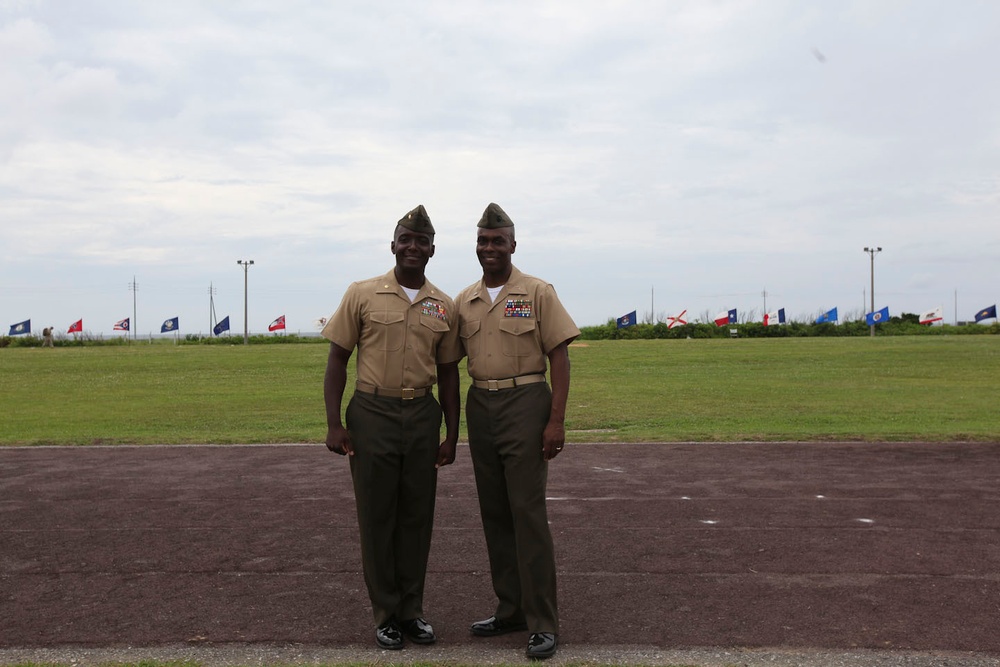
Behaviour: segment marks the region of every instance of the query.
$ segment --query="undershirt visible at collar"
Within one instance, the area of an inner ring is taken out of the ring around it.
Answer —
[[[412,304],[414,302],[420,289],[414,289],[406,287],[401,285],[400,286],[408,296]]]
[[[496,301],[497,296],[501,292],[505,285],[501,285],[501,286],[493,288],[487,287],[487,291],[491,299],[491,303]]]

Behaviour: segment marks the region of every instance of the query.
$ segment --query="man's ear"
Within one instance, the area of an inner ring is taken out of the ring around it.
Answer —
[[[390,248],[391,254],[395,255],[396,253],[395,241],[394,240],[390,242]]]
[[[429,257],[433,257],[435,253],[435,245],[432,243],[430,248]]]

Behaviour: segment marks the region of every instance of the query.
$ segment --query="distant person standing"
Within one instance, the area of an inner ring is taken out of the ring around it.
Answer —
[[[548,464],[563,450],[565,438],[564,422],[570,381],[569,343],[581,333],[559,300],[551,284],[520,272],[510,261],[516,247],[513,222],[497,204],[490,203],[478,224],[476,252],[484,273],[480,281],[462,290],[456,298],[461,338],[472,383],[468,391],[466,409],[470,446],[497,607],[492,617],[472,624],[470,630],[476,636],[492,636],[528,630],[527,657],[542,660],[556,654],[559,623],[554,549],[547,518],[546,495]],[[546,382],[546,359],[552,388]]]
[[[461,356],[454,301],[425,278],[425,266],[434,253],[434,229],[424,207],[419,205],[397,223],[390,247],[396,266],[384,275],[350,284],[337,311],[327,321],[321,333],[331,342],[324,385],[328,430],[325,443],[332,452],[349,456],[356,501],[364,574],[374,616],[376,645],[384,649],[402,649],[405,638],[423,645],[437,640],[433,628],[423,617],[423,594],[432,530],[438,468],[453,463],[458,436],[460,407],[458,365]],[[340,417],[346,382],[348,359],[357,347],[357,384],[346,410],[346,429]],[[442,415],[447,431],[443,443],[440,439]],[[439,385],[440,405],[432,393],[435,382]]]
[[[54,348],[53,335],[53,327],[44,327],[42,333],[43,341],[42,345],[45,347]]]

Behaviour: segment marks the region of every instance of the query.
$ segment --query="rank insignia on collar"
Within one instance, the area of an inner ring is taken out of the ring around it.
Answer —
[[[445,307],[440,303],[430,300],[425,300],[420,304],[421,314],[445,321],[447,320],[447,315]]]
[[[507,299],[504,314],[505,317],[532,317],[532,301],[527,299]]]

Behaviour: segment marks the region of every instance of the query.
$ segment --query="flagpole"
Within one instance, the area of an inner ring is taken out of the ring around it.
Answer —
[[[870,255],[871,265],[870,275],[871,277],[871,313],[875,313],[874,288],[874,260],[875,254],[880,253],[883,249],[880,247],[865,247],[864,251]],[[870,325],[870,336],[875,337],[875,327],[874,323]]]
[[[136,307],[137,301],[136,297],[137,289],[137,284],[134,274],[133,281],[128,285],[133,294],[133,318],[130,327],[133,333],[133,340],[137,340],[137,320]]]
[[[214,306],[214,294],[216,291],[211,281],[210,284],[209,292],[210,298],[210,310],[209,317],[210,321],[209,326],[209,339],[214,335],[214,327],[217,323],[216,314]]]
[[[237,264],[243,267],[245,276],[244,285],[244,343],[245,345],[249,344],[248,335],[248,318],[247,295],[247,282],[248,280],[247,275],[249,266],[254,264],[254,260],[250,259],[251,260],[237,260]]]

